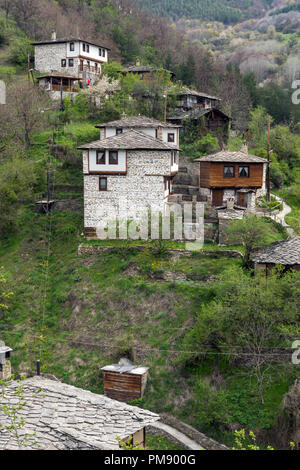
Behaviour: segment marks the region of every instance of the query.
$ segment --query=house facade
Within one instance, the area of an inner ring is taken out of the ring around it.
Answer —
[[[177,129],[171,127],[167,124],[145,118],[138,117],[136,124],[138,128],[127,127],[128,120],[122,120],[122,131],[118,132],[120,120],[114,128],[111,122],[100,126],[101,139],[97,141],[79,147],[83,152],[84,194],[84,233],[87,238],[99,238],[99,227],[101,228],[103,221],[113,219],[114,215],[123,218],[132,218],[139,219],[147,216],[149,210],[155,213],[164,213],[168,202],[168,198],[172,190],[172,180],[179,170],[179,144],[175,136]],[[177,143],[166,141],[170,138],[168,134],[172,134],[171,140],[175,139]],[[160,126],[160,133],[155,133],[158,122]]]
[[[200,194],[206,197],[209,204],[217,209],[227,205],[227,201],[231,201],[233,205],[246,210],[255,209],[257,198],[266,195],[266,180],[267,160],[253,155],[249,155],[246,149],[239,151],[222,151],[212,155],[204,156],[194,161],[200,163]]]
[[[123,69],[121,72],[124,75],[131,74],[138,75],[142,81],[150,81],[154,79],[157,73],[162,72],[166,72],[170,74],[170,77],[171,81],[175,81],[175,73],[166,69],[153,67],[149,65],[141,65],[139,60],[136,60],[136,65],[132,66],[129,66]]]
[[[52,37],[50,41],[46,41],[33,43],[35,50],[35,71],[42,72],[52,74],[52,78],[55,79],[55,72],[60,74],[60,76],[64,75],[74,77],[82,81],[92,81],[102,73],[102,65],[108,62],[109,49],[103,45],[97,44],[77,38],[57,39],[55,33],[52,33]],[[53,84],[61,85],[59,80],[57,83],[53,80]]]
[[[215,108],[221,101],[221,99],[217,97],[209,95],[208,94],[187,88],[183,88],[181,92],[179,93],[178,98],[178,102],[177,107],[179,110],[188,111],[192,109],[198,108],[202,108],[206,109]]]

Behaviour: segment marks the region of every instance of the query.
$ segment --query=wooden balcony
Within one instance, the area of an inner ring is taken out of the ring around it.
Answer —
[[[101,74],[101,70],[100,66],[84,65],[79,65],[78,72],[79,70],[79,73],[87,72],[92,73],[99,75]]]
[[[62,87],[62,91],[65,92],[74,92],[74,89],[73,85],[64,85],[63,83]],[[52,91],[61,91],[61,86],[60,84],[56,84],[52,83],[51,90]]]

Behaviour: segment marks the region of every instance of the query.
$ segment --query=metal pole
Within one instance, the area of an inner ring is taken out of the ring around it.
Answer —
[[[62,80],[61,78],[60,89],[60,111],[62,112],[64,111],[63,98],[63,85]]]
[[[49,213],[50,195],[50,172],[51,171],[47,170],[47,216]]]
[[[267,181],[267,202],[270,202],[271,198],[271,175],[270,166],[271,162],[270,155],[271,157],[270,138],[271,122],[271,118],[269,115],[268,120],[268,154]]]
[[[40,360],[37,360],[36,364],[37,370],[37,376],[40,376]]]

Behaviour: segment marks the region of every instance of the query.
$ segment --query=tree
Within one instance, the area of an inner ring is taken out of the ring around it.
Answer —
[[[251,268],[251,257],[254,252],[267,246],[274,238],[274,231],[270,223],[260,218],[253,215],[249,215],[240,220],[236,220],[228,227],[227,232],[229,242],[236,244],[242,244],[244,248],[243,264],[247,268]]]
[[[46,122],[46,115],[45,110],[49,105],[49,99],[43,90],[38,87],[34,86],[28,81],[24,81],[17,83],[15,82],[7,87],[7,104],[1,108],[0,121],[1,137],[8,135],[16,139],[22,145],[27,148],[31,145],[31,136],[33,132],[42,129]]]
[[[282,357],[279,347],[290,347],[290,341],[284,332],[297,330],[299,311],[300,273],[289,273],[284,276],[277,273],[265,278],[258,276],[252,278],[239,270],[232,270],[223,275],[218,284],[215,300],[207,305],[201,306],[195,326],[187,334],[184,340],[184,349],[188,351],[199,351],[199,359],[204,360],[209,353],[221,356],[238,365],[242,373],[243,366],[246,375],[254,376],[256,380],[259,398],[262,405],[264,404],[264,385],[267,377],[271,379],[270,372],[272,367],[283,367],[287,370],[287,363]],[[183,352],[182,360],[186,361],[189,356]]]
[[[31,200],[34,190],[39,182],[38,169],[37,165],[33,163],[21,155],[8,158],[1,164],[0,171],[0,237],[16,228],[18,221],[18,211],[21,204],[26,201]]]
[[[21,431],[27,423],[21,414],[22,410],[26,407],[27,403],[24,394],[24,387],[21,385],[17,385],[12,395],[8,397],[6,391],[7,384],[3,381],[0,381],[0,387],[2,387],[0,402],[0,418],[3,414],[4,420],[2,417],[0,425],[7,433],[11,434],[16,441],[19,449],[20,450],[29,446],[33,447],[35,446],[39,447],[35,433],[29,434],[25,434]]]
[[[8,299],[14,294],[8,290],[7,287],[7,277],[3,267],[1,267],[0,270],[0,312],[8,309],[8,303],[7,305]]]

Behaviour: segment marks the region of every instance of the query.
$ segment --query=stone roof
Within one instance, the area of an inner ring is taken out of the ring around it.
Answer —
[[[38,77],[37,76],[37,80],[43,79],[46,78],[65,78],[74,80],[78,80],[81,78],[78,76],[76,76],[58,71],[53,71]]]
[[[64,38],[53,40],[51,40],[36,42],[31,43],[31,45],[35,46],[53,44],[61,44],[71,42],[82,42],[86,43],[90,45],[94,45],[94,46],[103,48],[107,50],[111,50],[108,47],[100,44],[85,40],[85,39],[71,37],[69,38]]]
[[[234,151],[224,150],[214,154],[198,158],[193,161],[198,162],[225,162],[236,163],[234,162],[241,163],[267,163],[267,160],[260,157],[255,156],[242,151]]]
[[[207,98],[215,100],[221,101],[221,99],[217,97],[209,95],[208,94],[187,88],[183,88],[179,93],[180,96],[186,96],[184,95],[192,96],[196,96],[204,98]]]
[[[128,72],[139,73],[149,73],[158,71],[163,70],[171,74],[171,75],[175,75],[175,73],[171,71],[161,68],[157,68],[147,65],[133,65],[135,66],[130,66],[123,69],[122,72],[124,73]]]
[[[253,258],[253,262],[260,264],[268,263],[272,264],[289,265],[289,266],[296,265],[300,265],[300,237],[296,237],[283,241],[274,243],[267,248],[266,250],[262,251]]]
[[[5,389],[4,398],[0,393],[0,403],[16,403],[15,391],[18,386],[22,384],[25,404],[24,408],[18,412],[18,416],[24,417],[25,425],[19,429],[20,437],[35,433],[34,438],[29,438],[29,444],[27,449],[37,449],[33,442],[37,442],[40,450],[111,450],[120,448],[115,438],[117,436],[124,439],[147,426],[159,420],[159,416],[149,411],[128,405],[109,398],[56,381],[37,376],[20,382],[10,381]],[[0,450],[18,449],[16,440],[13,431],[7,431],[4,427],[8,424],[7,419],[0,411]]]
[[[212,107],[208,108],[201,108],[197,107],[188,111],[180,111],[174,114],[174,115],[167,118],[168,121],[181,121],[185,119],[191,120],[194,119],[199,119],[203,116],[213,111],[213,112],[218,113],[227,118],[230,120],[232,119],[220,110],[216,108]]]
[[[114,127],[119,128],[157,128],[161,127],[166,128],[182,127],[178,125],[173,125],[167,122],[157,120],[144,116],[136,116],[134,117],[128,117],[118,120],[105,123],[96,125],[95,127],[98,128]]]
[[[144,375],[150,369],[147,367],[143,367],[134,365],[130,360],[126,358],[122,358],[119,362],[118,364],[112,364],[101,368],[102,371],[109,372],[113,372],[121,374],[126,373],[126,374],[137,375]]]
[[[141,132],[132,129],[127,132],[110,137],[102,140],[98,140],[78,147],[78,149],[98,149],[105,150],[107,149],[112,150],[116,149],[127,150],[173,150],[178,150],[175,146],[171,146],[158,139],[156,139]]]

